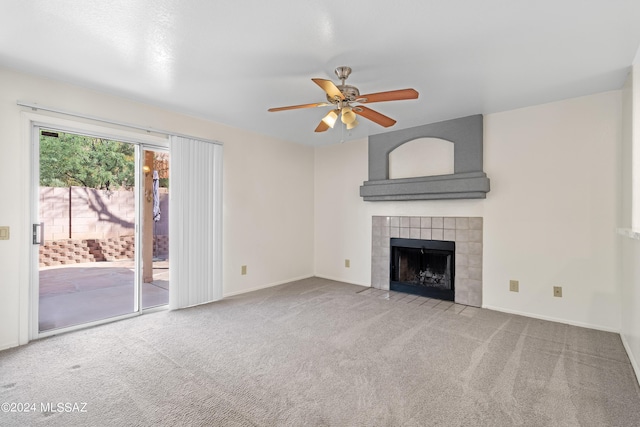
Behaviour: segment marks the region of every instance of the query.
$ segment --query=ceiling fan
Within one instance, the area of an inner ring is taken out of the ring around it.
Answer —
[[[274,112],[287,110],[331,106],[335,107],[320,121],[314,132],[323,132],[330,128],[333,128],[338,118],[345,124],[347,129],[353,129],[358,125],[357,116],[366,118],[384,127],[389,127],[395,124],[395,120],[363,105],[353,105],[398,100],[417,99],[419,95],[413,88],[361,95],[357,87],[344,83],[351,73],[352,69],[348,65],[335,68],[335,73],[341,81],[341,85],[336,85],[330,80],[315,78],[311,79],[326,92],[327,102],[323,102],[290,106],[271,108],[267,111]]]

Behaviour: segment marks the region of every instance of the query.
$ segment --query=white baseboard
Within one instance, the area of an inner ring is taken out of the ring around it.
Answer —
[[[640,386],[640,367],[637,362],[632,351],[630,346],[626,338],[625,334],[621,333],[620,332],[621,339],[624,347],[628,356],[633,369],[635,373],[636,379],[636,380]]]
[[[305,279],[310,278],[315,276],[312,275],[302,276],[298,277],[270,283],[251,288],[244,290],[227,293],[223,293],[223,298],[242,294],[255,291],[272,287],[291,282]]]
[[[17,341],[14,341],[10,342],[0,343],[0,351],[5,350],[11,348],[17,347],[21,344]]]
[[[586,323],[573,321],[565,319],[558,318],[520,311],[491,306],[487,305],[483,305],[482,308],[484,308],[496,311],[528,317],[532,318],[560,323],[602,331],[615,333],[620,334],[621,331],[619,329],[604,327],[598,325],[594,325]]]
[[[306,276],[302,276],[281,281],[271,283],[251,288],[245,290],[227,293],[223,293],[223,298],[242,294],[276,286],[291,282],[310,278],[315,277],[344,283],[367,287],[370,287],[370,284],[366,284],[348,281],[339,278],[335,278],[327,276],[319,275],[310,275]]]

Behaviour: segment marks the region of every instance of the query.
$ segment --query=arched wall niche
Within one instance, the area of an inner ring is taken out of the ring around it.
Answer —
[[[454,173],[454,143],[445,139],[439,138],[416,138],[400,145],[391,151],[388,156],[389,168],[389,179],[396,179],[420,177],[446,175],[450,175]]]
[[[360,188],[360,194],[365,201],[420,200],[445,199],[469,199],[486,198],[486,193],[490,190],[489,180],[483,170],[483,115],[474,115],[371,136],[369,138],[369,179]],[[444,175],[401,178],[390,178],[389,169],[389,154],[399,146],[420,138],[435,138],[451,141],[454,146],[454,173]]]

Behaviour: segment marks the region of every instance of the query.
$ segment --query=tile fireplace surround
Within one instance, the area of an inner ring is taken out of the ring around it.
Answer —
[[[483,217],[418,217],[396,216],[372,216],[372,287],[385,290],[389,290],[390,272],[390,238],[403,238],[446,241],[454,241],[456,245],[455,250],[455,303],[481,307],[482,303],[482,265],[483,243]]]

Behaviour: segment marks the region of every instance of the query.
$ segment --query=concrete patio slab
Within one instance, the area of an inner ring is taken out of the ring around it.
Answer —
[[[40,268],[39,311],[39,330],[42,332],[110,318],[134,312],[134,282],[135,276],[133,260],[120,260],[122,261],[88,263]],[[159,260],[153,262],[153,282],[143,283],[141,291],[141,304],[143,309],[169,304],[169,260]]]

